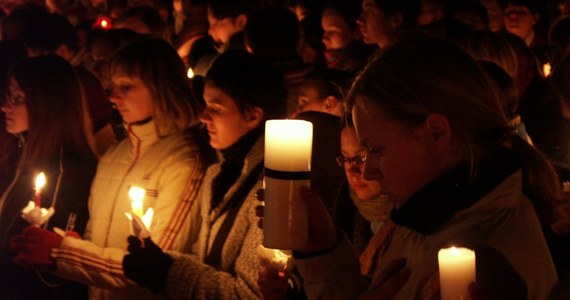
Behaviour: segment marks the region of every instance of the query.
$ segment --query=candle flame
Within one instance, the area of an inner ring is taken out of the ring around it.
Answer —
[[[44,172],[40,172],[37,176],[35,180],[35,185],[36,191],[38,191],[40,190],[45,186],[46,182],[46,178]]]
[[[545,63],[543,66],[543,75],[544,77],[548,77],[551,73],[551,68],[552,68],[550,63]]]
[[[193,70],[191,69],[193,68],[188,68],[187,75],[187,77],[191,79],[191,78],[195,77],[193,76],[195,75]]]
[[[129,196],[131,199],[131,207],[134,214],[142,218],[143,216],[143,201],[145,194],[145,190],[142,188],[136,186],[132,186],[129,190]]]
[[[154,213],[153,209],[152,208],[148,208],[148,209],[141,219],[147,230],[150,230],[150,228],[152,221]]]

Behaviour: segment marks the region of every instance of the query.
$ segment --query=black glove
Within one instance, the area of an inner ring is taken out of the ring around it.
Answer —
[[[140,239],[134,236],[129,236],[128,239],[129,246],[128,247],[129,254],[125,255],[123,262],[123,266],[124,274],[130,279],[142,286],[148,288],[154,293],[158,294],[164,290],[168,273],[173,261],[172,257],[165,253],[152,241],[150,237],[143,240],[144,246]]]

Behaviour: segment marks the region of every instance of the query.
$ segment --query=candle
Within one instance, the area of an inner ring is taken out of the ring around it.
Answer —
[[[191,69],[193,68],[188,68],[187,73],[187,77],[191,79],[195,76],[193,75],[195,75],[193,70]]]
[[[40,171],[39,175],[36,176],[35,183],[35,206],[40,207],[41,207],[41,191],[44,186],[45,186],[46,182],[46,178],[44,173]]]
[[[471,249],[451,247],[439,250],[438,256],[439,268],[440,284],[441,300],[449,300],[470,299],[468,288],[471,283],[475,282],[476,277],[475,266],[475,253]]]
[[[300,187],[309,185],[313,132],[312,123],[301,120],[270,120],[266,122],[264,162],[265,166],[264,177],[265,190],[264,229],[264,238],[263,245],[270,248],[287,249],[302,249],[308,241],[308,224],[307,208],[300,196]]]
[[[549,76],[550,76],[552,67],[550,63],[546,62],[548,63],[543,64],[542,71],[543,69],[543,75],[545,78]]]
[[[132,186],[129,190],[128,194],[131,199],[131,206],[132,214],[126,212],[125,214],[129,220],[131,225],[131,230],[132,234],[141,238],[145,238],[150,236],[150,229],[152,222],[154,212],[152,208],[148,208],[146,212],[143,215],[143,200],[145,196],[145,190],[142,188],[136,186]]]

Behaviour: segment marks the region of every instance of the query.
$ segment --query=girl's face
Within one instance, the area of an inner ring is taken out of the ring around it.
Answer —
[[[382,47],[384,47],[390,44],[393,36],[397,30],[393,18],[384,12],[375,4],[374,0],[364,0],[362,3],[362,12],[357,21],[363,40],[366,44],[376,44]]]
[[[9,90],[1,107],[2,112],[5,114],[6,130],[8,133],[15,134],[19,134],[28,130],[29,126],[28,113],[25,94],[15,79],[12,78],[9,82]]]
[[[214,148],[220,150],[226,149],[234,144],[242,137],[251,130],[256,127],[259,122],[253,122],[249,120],[247,114],[242,113],[236,103],[231,97],[208,81],[205,85],[203,94],[206,105],[199,120],[206,125],[210,139],[210,145]]]
[[[538,21],[538,14],[532,14],[526,6],[513,5],[508,4],[504,11],[504,18],[505,24],[507,31],[520,37],[524,39],[527,39],[532,31],[534,26]]]
[[[363,177],[364,164],[360,162],[367,156],[366,149],[362,146],[358,140],[355,129],[352,127],[345,127],[341,132],[341,137],[340,141],[341,147],[341,153],[344,158],[344,163],[343,165],[348,182],[360,200],[368,200],[380,195],[381,191],[380,185],[378,181],[373,181],[365,180]],[[349,161],[346,159],[352,159]]]
[[[391,197],[397,206],[404,204],[410,197],[429,182],[439,177],[442,173],[441,157],[436,154],[434,139],[430,132],[425,124],[420,125],[412,128],[387,116],[377,105],[365,100],[363,105],[357,105],[353,110],[354,123],[360,140],[367,151],[367,158],[365,163],[363,176],[367,180],[377,180],[382,188],[382,193],[387,194]]]
[[[153,98],[150,91],[140,78],[118,74],[111,77],[112,93],[110,100],[116,107],[125,122],[130,124],[146,120],[154,115],[154,111]]]
[[[328,8],[324,10],[323,15],[321,21],[321,25],[323,29],[323,36],[322,40],[327,50],[335,50],[342,49],[346,48],[349,43],[358,38],[357,31],[351,30],[349,26],[340,15],[336,10]]]

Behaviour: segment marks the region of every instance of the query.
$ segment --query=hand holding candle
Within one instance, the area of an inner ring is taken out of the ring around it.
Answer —
[[[143,215],[143,201],[145,194],[145,190],[139,187],[132,186],[129,191],[129,195],[131,199],[131,204],[132,214],[128,212],[125,213],[127,217],[131,222],[131,233],[136,236],[142,239],[150,237],[150,227],[152,222],[153,214],[153,209],[149,208]]]
[[[34,190],[35,190],[34,201],[29,201],[28,205],[22,210],[22,217],[33,226],[38,227],[46,223],[49,218],[53,215],[55,211],[53,207],[46,209],[41,207],[41,192],[46,183],[46,178],[44,173],[40,172],[38,176],[36,176]]]
[[[462,248],[450,247],[452,248],[441,249],[438,254],[441,298],[441,300],[451,300],[470,299],[468,288],[471,283],[475,282],[475,252],[466,248]]]

